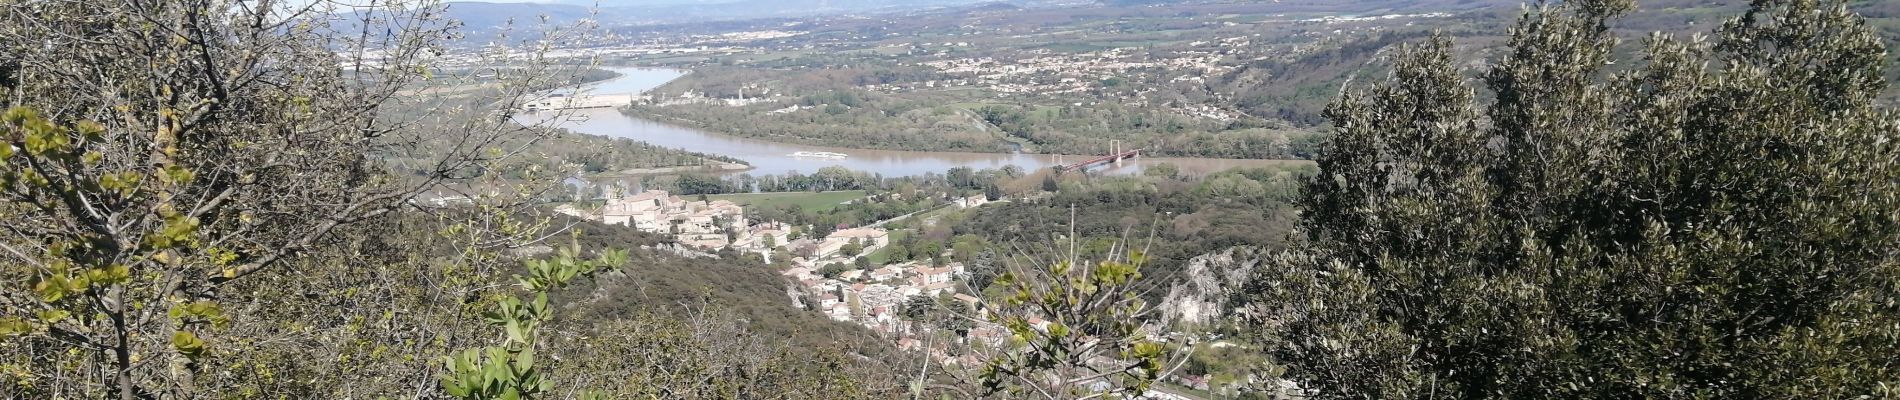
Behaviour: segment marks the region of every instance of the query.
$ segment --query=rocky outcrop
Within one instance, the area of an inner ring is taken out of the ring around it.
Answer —
[[[1171,287],[1158,308],[1164,323],[1200,325],[1225,317],[1231,310],[1233,293],[1244,285],[1253,272],[1266,258],[1260,249],[1241,245],[1193,258],[1186,263],[1180,278]]]
[[[659,253],[691,259],[708,258],[717,258],[718,255],[697,250],[693,248],[680,245],[676,243],[663,243],[658,245],[642,246],[642,248],[652,250]]]

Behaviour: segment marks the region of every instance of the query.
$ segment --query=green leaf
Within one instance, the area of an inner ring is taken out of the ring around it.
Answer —
[[[195,175],[190,169],[175,165],[171,165],[164,168],[159,175],[161,182],[174,185],[183,185],[189,183]]]
[[[65,319],[72,315],[69,311],[61,309],[50,309],[48,310],[43,310],[37,313],[40,320],[45,323],[49,324],[56,323]]]
[[[517,353],[514,360],[516,369],[524,371],[530,370],[533,368],[535,359],[535,352],[531,345],[529,346],[518,353]]]
[[[35,293],[40,296],[41,300],[48,303],[56,302],[64,298],[67,294],[68,282],[63,276],[55,275],[46,277],[46,278],[35,284],[34,289]]]
[[[194,360],[202,356],[206,350],[206,344],[193,333],[185,331],[176,331],[171,340],[172,346],[188,358]]]
[[[504,326],[505,332],[509,341],[515,343],[522,343],[526,341],[526,334],[519,321],[508,321]]]
[[[15,317],[10,317],[6,318],[0,318],[0,336],[10,336],[19,335],[32,332],[33,328],[28,322],[21,318]]]

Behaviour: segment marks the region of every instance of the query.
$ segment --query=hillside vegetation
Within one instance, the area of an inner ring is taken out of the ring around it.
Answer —
[[[1140,173],[961,168],[906,178],[828,166],[808,176],[640,176],[641,186],[747,202],[747,220],[783,222],[802,249],[688,248],[656,234],[566,216],[578,205],[546,203],[573,173],[703,157],[532,126],[512,118],[530,94],[600,76],[552,60],[548,46],[447,53],[457,35],[441,4],[368,1],[377,18],[338,22],[340,4],[201,0],[0,2],[0,204],[0,399],[410,398],[477,400],[568,399],[1084,399],[1162,397],[1346,399],[1637,398],[1900,399],[1900,106],[1893,104],[1892,5],[1874,1],[1758,0],[1743,6],[1574,0],[1506,12],[1459,0],[1335,2],[1145,4],[1127,7],[984,8],[904,14],[907,29],[937,45],[899,46],[884,17],[839,17],[831,27],[764,22],[824,39],[777,36],[775,56],[735,51],[710,70],[759,81],[700,76],[681,83],[754,91],[776,105],[664,92],[628,112],[799,107],[758,117],[755,131],[801,140],[827,123],[841,126],[825,139],[935,144],[919,131],[882,129],[890,118],[942,119],[943,143],[958,143],[963,119],[995,139],[958,145],[1096,151],[1107,139],[1179,154],[1312,157],[1313,162],[1189,175],[1171,163],[1148,163]],[[1219,59],[1186,72],[1159,63],[1069,82],[1009,76],[981,85],[1010,97],[976,99],[969,88],[901,87],[936,75],[897,55],[960,58],[980,53],[1019,61],[1062,54],[1189,55]],[[829,244],[841,255],[818,266],[787,265]],[[839,229],[871,225],[845,239],[813,244]],[[1205,114],[1248,108],[1217,125]],[[1415,6],[1457,11],[1424,16]]]

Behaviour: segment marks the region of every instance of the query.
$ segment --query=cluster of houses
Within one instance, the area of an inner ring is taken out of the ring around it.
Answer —
[[[945,355],[941,346],[922,346],[918,338],[936,333],[934,328],[900,318],[905,303],[915,296],[952,297],[980,313],[976,316],[986,319],[978,297],[958,292],[958,283],[968,274],[963,264],[955,262],[939,267],[913,262],[846,271],[829,278],[820,276],[821,265],[850,264],[856,259],[891,244],[888,232],[879,228],[853,228],[837,230],[821,238],[795,238],[792,228],[776,222],[750,224],[742,207],[727,200],[686,200],[665,191],[652,190],[613,199],[597,210],[584,210],[569,206],[557,207],[558,212],[611,224],[627,225],[646,232],[672,235],[679,244],[705,249],[731,248],[762,254],[769,259],[779,249],[792,249],[801,256],[790,259],[793,266],[783,272],[805,296],[793,298],[801,306],[807,305],[837,321],[853,322],[890,337],[902,348],[925,351],[947,362],[961,362]],[[978,324],[965,335],[970,339],[999,343],[1009,335],[1004,327],[988,322]],[[982,195],[955,199],[953,205],[960,208],[976,207],[988,202]],[[1034,319],[1031,323],[1039,328],[1044,322]],[[856,246],[857,252],[845,250]]]
[[[1163,57],[1134,46],[1083,53],[1060,53],[1044,49],[1027,52],[1024,57],[1006,58],[987,57],[942,59],[917,63],[935,69],[946,75],[969,78],[866,86],[872,90],[891,92],[913,91],[921,87],[980,86],[1001,93],[1078,93],[1097,88],[1102,80],[1124,76],[1134,70],[1162,69],[1200,76],[1216,76],[1233,71],[1236,67],[1225,62],[1234,50],[1221,47],[1171,50]]]
[[[955,282],[968,274],[962,263],[951,263],[942,267],[934,267],[914,262],[889,265],[871,270],[852,270],[839,274],[834,279],[818,275],[817,265],[797,259],[794,267],[781,272],[794,281],[815,304],[809,305],[835,320],[859,323],[875,331],[893,334],[907,334],[911,329],[898,318],[902,305],[912,297],[953,295],[956,299],[969,303],[975,309],[978,298],[965,294],[958,294]]]
[[[749,227],[743,208],[733,202],[724,200],[689,201],[661,190],[652,190],[633,195],[610,199],[596,212],[565,205],[557,208],[557,212],[610,224],[626,225],[645,232],[673,235],[680,243],[701,248],[724,248],[743,238],[752,239],[750,234],[769,227],[754,229]]]
[[[760,254],[768,260],[778,249],[807,249],[810,261],[851,263],[856,257],[890,244],[888,231],[877,228],[854,228],[837,230],[822,238],[794,238],[791,227],[775,222],[750,224],[742,206],[727,200],[687,200],[663,190],[649,190],[637,194],[610,199],[599,210],[584,210],[571,206],[557,207],[557,212],[610,224],[626,225],[645,232],[671,235],[680,244],[701,249],[731,248]],[[861,250],[850,255],[844,250],[854,244]]]
[[[818,275],[817,266],[795,259],[796,266],[781,272],[802,289],[803,298],[794,298],[795,305],[812,308],[836,321],[857,323],[894,341],[900,349],[923,352],[943,363],[971,365],[980,364],[983,360],[974,354],[951,356],[947,350],[952,346],[942,341],[931,342],[923,338],[942,334],[937,327],[903,318],[904,307],[911,299],[919,296],[946,297],[964,305],[978,321],[959,339],[968,343],[981,343],[991,346],[1000,345],[1011,335],[1004,326],[990,321],[992,316],[979,298],[970,294],[958,293],[958,283],[967,277],[968,272],[963,264],[954,262],[940,267],[914,262],[889,265],[869,270],[850,270],[829,278]],[[1028,324],[1037,329],[1043,329],[1048,323],[1039,318],[1031,318]]]

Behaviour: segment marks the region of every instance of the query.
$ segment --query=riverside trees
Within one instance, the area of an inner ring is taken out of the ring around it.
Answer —
[[[1252,322],[1295,379],[1320,398],[1617,398],[1650,397],[1834,398],[1897,396],[1900,342],[1900,267],[1895,245],[1900,242],[1900,114],[1877,103],[1889,54],[1864,21],[1835,0],[1759,0],[1720,27],[1713,39],[1655,34],[1642,41],[1641,63],[1623,72],[1605,70],[1616,62],[1612,21],[1635,7],[1629,0],[1586,0],[1530,9],[1516,24],[1505,55],[1483,77],[1495,101],[1483,106],[1455,66],[1444,38],[1404,49],[1389,80],[1370,90],[1347,91],[1326,113],[1338,128],[1302,198],[1302,243],[1254,282]]]

